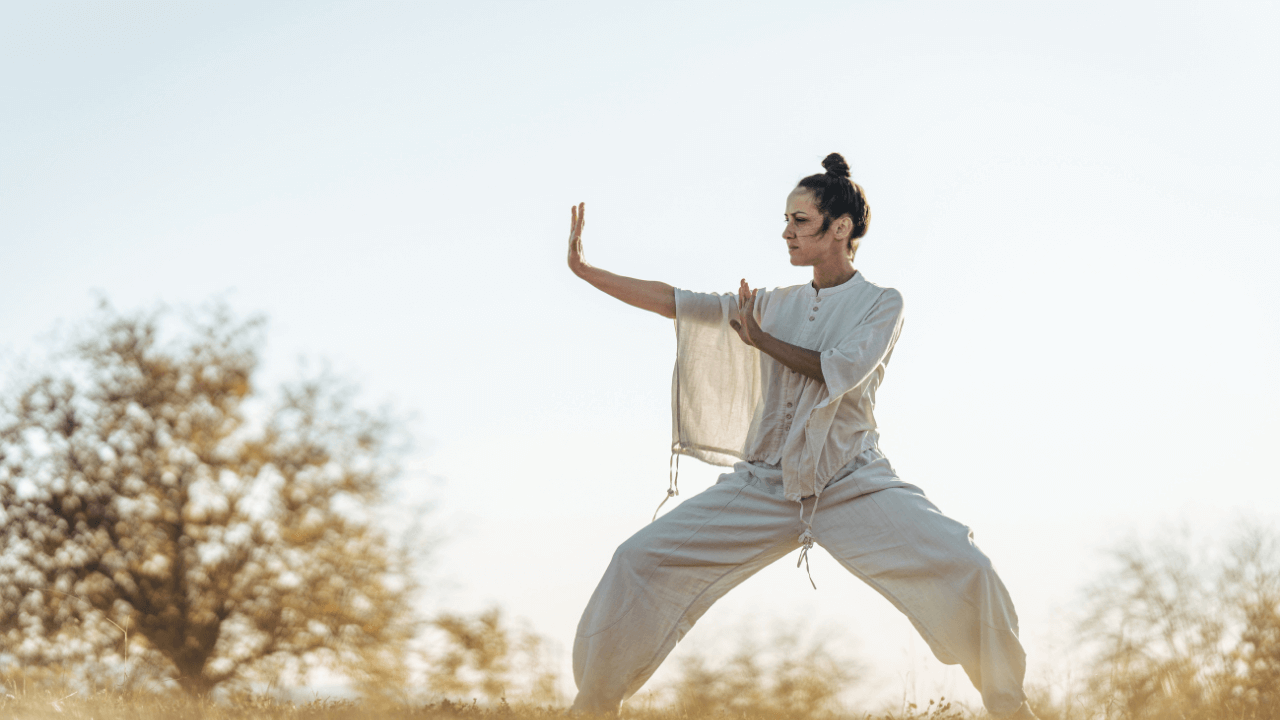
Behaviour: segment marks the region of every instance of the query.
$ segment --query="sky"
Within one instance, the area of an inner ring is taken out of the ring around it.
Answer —
[[[868,196],[873,218],[855,265],[871,281],[903,292],[906,323],[877,400],[882,446],[901,476],[974,531],[1017,603],[1032,681],[1059,681],[1084,587],[1106,569],[1106,549],[1177,523],[1212,539],[1249,520],[1280,525],[1280,474],[1273,457],[1280,426],[1280,298],[1271,276],[1280,265],[1280,7],[1272,3],[1073,2],[1069,3],[71,2],[5,2],[0,14],[0,367],[13,368],[60,330],[87,319],[101,296],[123,310],[225,301],[237,312],[269,319],[260,386],[297,376],[299,357],[324,359],[363,388],[363,397],[409,415],[415,444],[393,501],[431,504],[430,523],[441,539],[426,573],[425,610],[474,611],[496,604],[552,640],[566,678],[576,621],[617,544],[645,525],[666,490],[674,336],[671,321],[622,305],[575,278],[564,265],[571,203],[586,202],[585,257],[610,271],[706,292],[807,283],[810,270],[789,266],[782,236],[785,195],[831,151],[843,153]],[[784,558],[715,605],[654,679],[657,684],[688,654],[730,651],[740,637],[781,627],[833,639],[833,650],[865,663],[865,703],[938,696],[977,702],[960,669],[940,666],[898,611],[820,552],[812,564],[818,591]],[[722,469],[685,460],[680,479],[685,497],[713,483]]]

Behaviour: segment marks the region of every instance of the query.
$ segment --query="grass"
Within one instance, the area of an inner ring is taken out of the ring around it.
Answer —
[[[444,701],[426,704],[367,703],[353,700],[316,699],[305,703],[284,702],[266,696],[246,696],[227,702],[217,702],[174,695],[164,696],[104,692],[96,695],[31,693],[24,695],[0,695],[0,717],[22,720],[290,720],[298,719],[333,720],[405,719],[450,720],[537,720],[566,717],[566,709],[561,707],[500,703],[493,705]],[[747,720],[778,720],[776,708],[754,713],[750,708],[730,714],[720,710],[704,712],[686,708],[623,708],[623,720],[697,720],[704,718]],[[973,716],[944,702],[931,701],[922,708],[910,706],[898,713],[879,714],[859,713],[821,715],[826,720],[855,719],[862,720],[964,720]]]
[[[105,692],[89,695],[37,691],[13,695],[0,692],[0,718],[19,720],[368,720],[541,720],[567,717],[565,707],[501,702],[486,705],[478,702],[395,703],[317,698],[307,702],[290,702],[263,695],[244,695],[228,700],[217,701],[189,697],[178,694],[162,695],[143,693]],[[981,710],[974,712],[941,699],[919,706],[911,704],[897,710],[879,712],[827,710],[818,713],[781,711],[776,704],[769,707],[738,707],[730,710],[722,706],[700,708],[677,704],[657,707],[640,703],[623,707],[620,720],[986,720],[988,716]],[[1226,708],[1218,710],[1187,706],[1184,712],[1172,707],[1170,713],[1140,714],[1141,720],[1191,718],[1198,720],[1269,720],[1280,718],[1280,708],[1259,707],[1247,712]],[[1077,702],[1062,705],[1045,701],[1035,707],[1043,720],[1135,720],[1126,713],[1103,707],[1086,707]]]

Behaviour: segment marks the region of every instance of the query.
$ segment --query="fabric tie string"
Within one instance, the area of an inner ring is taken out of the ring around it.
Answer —
[[[804,510],[802,500],[800,504],[800,518],[805,527],[798,540],[802,547],[797,564],[797,569],[803,564],[811,584],[815,590],[817,589],[810,570],[808,559],[808,555],[816,539],[812,531],[812,521],[815,516],[819,496],[815,495],[813,509],[807,521],[804,516]]]
[[[797,569],[803,563],[812,586],[816,590],[816,584],[813,579],[810,570],[808,562],[808,552],[812,547],[815,539],[810,531],[807,528],[798,539],[803,545],[797,564]]]
[[[679,494],[678,487],[678,476],[679,454],[678,450],[673,448],[671,459],[669,462],[669,487],[666,493],[666,496],[656,509],[651,522],[656,521],[657,514],[670,498]]]

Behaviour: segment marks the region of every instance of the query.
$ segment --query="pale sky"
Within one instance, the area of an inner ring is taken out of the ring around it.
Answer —
[[[576,621],[617,544],[647,523],[666,488],[674,337],[670,321],[624,306],[573,277],[563,264],[571,203],[587,202],[586,257],[608,270],[707,292],[806,283],[809,270],[790,267],[781,235],[785,194],[832,150],[843,153],[869,197],[873,219],[855,264],[869,280],[904,293],[907,319],[878,399],[882,446],[905,481],[920,485],[943,511],[969,525],[1008,585],[1020,614],[1032,680],[1062,678],[1070,614],[1115,541],[1179,521],[1210,537],[1246,517],[1280,524],[1276,437],[1280,432],[1280,297],[1271,277],[1280,266],[1280,7],[1273,3],[700,3],[8,2],[0,7],[0,359],[7,365],[34,351],[50,331],[88,317],[99,293],[123,310],[224,298],[240,313],[269,316],[263,386],[294,375],[297,357],[326,358],[365,389],[365,398],[417,414],[415,450],[398,501],[436,503],[433,520],[447,537],[428,576],[428,608],[472,612],[495,602],[559,644],[565,677]],[[818,592],[786,558],[745,583],[709,612],[672,657],[732,647],[744,625],[760,632],[801,619],[870,666],[866,702],[942,695],[977,700],[960,669],[939,666],[898,611],[820,552],[813,566]],[[680,480],[686,496],[711,484],[721,470],[686,460]]]

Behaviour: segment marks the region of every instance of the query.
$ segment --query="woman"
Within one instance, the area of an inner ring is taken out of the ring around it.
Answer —
[[[734,468],[709,489],[687,500],[628,539],[618,549],[583,614],[574,647],[575,711],[611,714],[649,678],[676,643],[716,599],[763,567],[800,547],[802,562],[815,542],[905,613],[942,663],[961,664],[994,716],[1034,719],[1022,689],[1025,661],[1012,602],[987,557],[973,544],[969,528],[941,514],[920,489],[899,479],[878,446],[872,407],[902,324],[902,295],[866,281],[852,263],[870,217],[863,188],[850,180],[847,162],[835,152],[822,161],[826,172],[804,178],[787,197],[784,232],[791,265],[813,267],[812,283],[769,291],[753,289],[743,279],[736,295],[692,293],[662,283],[619,276],[588,264],[583,256],[584,203],[572,209],[568,262],[574,274],[623,302],[676,320],[677,358],[673,389],[673,452]],[[676,494],[674,478],[667,497]]]

